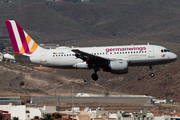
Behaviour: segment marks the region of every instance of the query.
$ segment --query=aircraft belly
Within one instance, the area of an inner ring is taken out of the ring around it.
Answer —
[[[48,62],[51,63],[48,65],[57,66],[65,66],[66,65],[66,61],[65,61],[61,59],[52,59]]]
[[[48,61],[49,66],[54,66],[65,67],[68,66],[66,67],[71,67],[75,64],[82,61],[83,60],[77,59],[52,59]]]
[[[67,66],[72,66],[78,62],[75,60],[67,60],[66,63]]]
[[[164,60],[160,59],[143,59],[145,60],[141,59],[143,60],[130,60],[130,62],[129,66],[141,66],[152,65],[165,64],[170,62],[174,62],[170,59],[162,59]]]

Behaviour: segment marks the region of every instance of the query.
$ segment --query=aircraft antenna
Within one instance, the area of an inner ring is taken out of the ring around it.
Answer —
[[[134,45],[134,42],[132,40],[131,45]]]

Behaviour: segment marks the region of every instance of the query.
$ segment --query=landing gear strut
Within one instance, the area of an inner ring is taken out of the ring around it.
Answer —
[[[150,76],[153,77],[156,75],[153,73],[153,69],[151,65],[149,67],[151,71],[151,72]]]
[[[98,79],[97,71],[99,71],[99,68],[94,68],[94,72],[91,77],[93,77],[91,78],[95,81],[99,80]]]

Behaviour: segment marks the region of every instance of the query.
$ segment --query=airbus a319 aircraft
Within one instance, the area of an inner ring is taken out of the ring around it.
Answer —
[[[60,68],[64,68],[87,69],[94,69],[94,73],[92,75],[92,79],[96,81],[98,77],[97,73],[100,69],[106,72],[110,72],[114,74],[121,74],[128,73],[128,66],[149,66],[151,70],[151,77],[155,76],[152,70],[152,65],[163,64],[169,63],[174,61],[177,59],[177,55],[171,52],[166,48],[161,46],[148,44],[146,45],[136,45],[118,46],[114,46],[92,47],[59,47],[55,49],[45,49],[36,44],[34,40],[13,20],[9,20],[5,21],[9,34],[13,48],[14,52],[10,53],[4,55],[4,58],[21,62],[24,62],[32,64],[38,64],[43,66]]]

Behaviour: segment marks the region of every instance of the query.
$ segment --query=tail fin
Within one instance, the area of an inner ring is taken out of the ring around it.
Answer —
[[[37,50],[39,48],[37,47],[41,48],[37,45],[39,44],[35,43],[33,39],[18,25],[15,20],[9,20],[4,22],[6,22],[6,24],[9,34],[13,48],[14,52],[20,54],[31,54]]]

